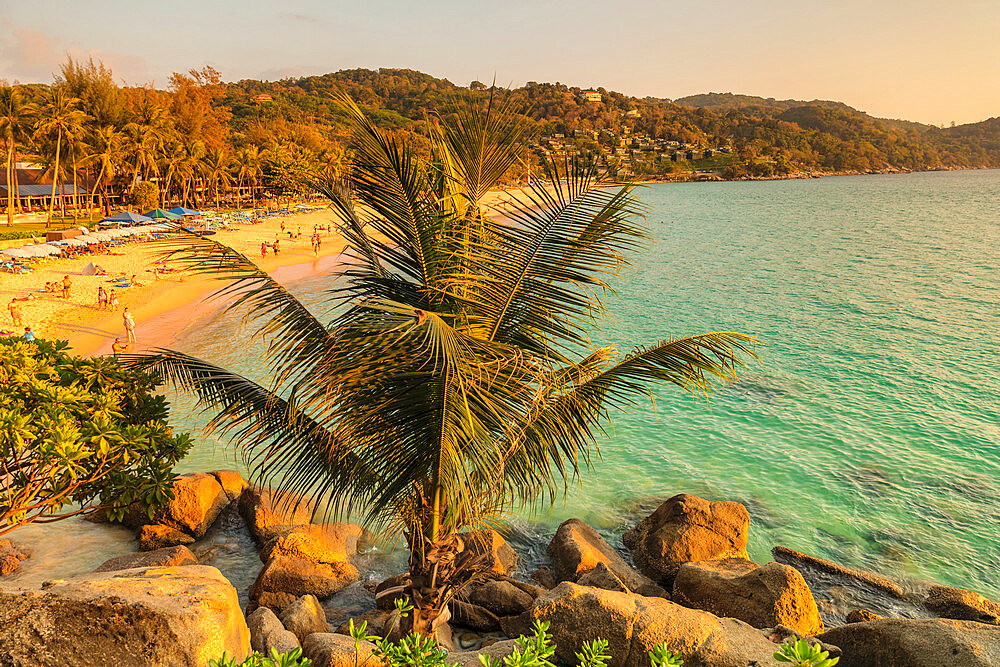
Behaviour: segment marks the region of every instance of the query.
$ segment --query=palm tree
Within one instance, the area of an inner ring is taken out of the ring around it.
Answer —
[[[5,143],[7,150],[6,160],[7,192],[7,226],[12,226],[13,222],[14,198],[14,192],[16,185],[17,144],[29,137],[37,110],[36,105],[26,102],[22,93],[17,86],[5,86],[0,89],[0,135]]]
[[[238,188],[239,205],[242,209],[242,198],[244,185],[249,184],[251,188],[251,200],[255,204],[255,188],[262,173],[261,160],[259,148],[252,145],[239,150],[234,159]]]
[[[61,86],[52,86],[48,101],[42,108],[36,131],[42,137],[56,137],[56,142],[54,150],[53,181],[46,226],[50,223],[55,199],[60,170],[60,161],[63,137],[67,135],[75,136],[86,117],[85,113],[77,108],[80,102],[78,98],[71,97]],[[63,189],[60,185],[59,190],[61,202]]]
[[[434,125],[432,159],[420,159],[412,146],[376,128],[348,96],[336,98],[356,126],[350,182],[319,188],[329,197],[347,245],[348,264],[331,278],[332,322],[324,322],[246,257],[212,239],[185,235],[166,253],[185,269],[230,280],[220,291],[235,296],[232,308],[247,308],[265,344],[269,374],[263,383],[180,352],[163,350],[130,359],[132,364],[162,374],[216,412],[211,427],[236,437],[256,481],[317,499],[322,515],[356,516],[383,538],[404,534],[409,548],[408,592],[416,608],[407,622],[412,630],[447,643],[447,606],[458,587],[475,575],[476,560],[464,546],[462,532],[497,520],[516,506],[554,500],[589,465],[610,409],[628,407],[646,395],[648,384],[667,382],[694,393],[712,390],[714,380],[732,380],[755,340],[741,333],[718,332],[664,340],[619,357],[612,346],[594,347],[589,338],[626,252],[639,246],[645,237],[632,185],[600,183],[594,171],[571,163],[548,166],[553,192],[539,186],[508,196],[508,218],[486,216],[482,198],[514,165],[526,134],[522,118],[494,99],[459,112],[451,125]]]
[[[91,151],[84,159],[88,162],[100,163],[99,173],[94,183],[93,202],[95,208],[98,204],[97,199],[99,190],[104,190],[103,182],[105,176],[113,179],[119,166],[125,157],[122,147],[122,135],[113,126],[107,125],[93,130],[89,144]]]
[[[231,185],[232,180],[229,173],[230,157],[224,150],[212,148],[204,157],[201,162],[202,172],[209,192],[214,191],[216,209],[219,208],[219,189],[223,186],[227,187]]]

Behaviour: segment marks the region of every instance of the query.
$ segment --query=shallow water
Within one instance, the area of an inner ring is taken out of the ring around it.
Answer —
[[[545,538],[561,520],[578,515],[620,545],[620,532],[663,498],[681,492],[746,502],[752,517],[750,555],[765,562],[773,545],[780,544],[821,557],[899,577],[924,578],[1000,596],[1000,459],[1000,401],[996,374],[1000,350],[1000,170],[789,181],[655,185],[641,191],[655,243],[626,272],[610,305],[612,317],[593,338],[627,346],[667,337],[716,330],[744,331],[767,343],[738,384],[704,401],[667,389],[656,392],[656,403],[614,417],[614,433],[600,445],[603,456],[564,501],[539,514],[520,513],[509,538],[527,558],[526,569],[544,560]],[[13,536],[39,545],[45,553],[22,577],[42,577],[41,569],[69,574],[88,570],[109,555],[130,550],[127,533],[108,527],[79,529],[69,522]],[[174,347],[252,372],[261,364],[237,333],[237,318],[211,315],[192,324]],[[183,471],[235,466],[235,457],[225,444],[207,437],[183,464]],[[296,282],[292,288],[315,305],[330,281],[319,273]],[[181,428],[195,428],[189,398],[177,401],[173,420]]]

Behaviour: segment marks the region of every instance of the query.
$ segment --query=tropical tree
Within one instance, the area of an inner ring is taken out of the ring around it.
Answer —
[[[214,192],[215,204],[217,209],[219,206],[219,193],[220,187],[229,187],[232,181],[229,171],[231,159],[225,150],[213,148],[209,150],[202,160],[201,171],[204,178],[208,192]]]
[[[37,106],[27,101],[18,86],[5,86],[0,89],[0,135],[5,143],[6,149],[7,205],[7,226],[13,225],[14,193],[16,186],[17,145],[30,137],[31,131],[37,111]]]
[[[234,164],[237,180],[239,205],[242,206],[242,200],[243,188],[248,184],[251,189],[251,201],[255,202],[256,187],[262,174],[259,148],[255,146],[249,146],[239,150],[234,158]]]
[[[487,216],[483,198],[513,166],[526,138],[522,118],[492,96],[459,112],[450,124],[432,124],[433,158],[421,159],[409,143],[378,129],[345,94],[336,99],[355,126],[350,182],[318,187],[329,197],[347,245],[347,265],[331,277],[331,322],[319,318],[245,256],[209,238],[184,235],[166,253],[183,268],[229,281],[220,291],[235,296],[232,308],[246,308],[265,346],[268,375],[260,381],[177,351],[161,350],[131,359],[133,365],[157,373],[199,396],[203,407],[216,413],[211,426],[236,438],[257,481],[274,485],[278,492],[317,498],[319,514],[355,516],[385,538],[404,535],[410,552],[407,591],[415,606],[408,628],[447,642],[447,606],[458,587],[475,575],[476,557],[465,546],[462,532],[495,522],[514,507],[552,501],[589,465],[610,410],[628,407],[646,395],[649,383],[672,383],[688,392],[708,392],[716,381],[731,380],[755,341],[744,333],[718,332],[663,340],[620,356],[612,346],[594,347],[590,336],[605,309],[610,280],[645,237],[633,185],[601,183],[593,169],[571,163],[547,166],[552,190],[539,186],[507,196],[507,217]]]
[[[47,219],[47,226],[51,221],[52,214],[60,172],[60,161],[63,136],[77,136],[87,115],[78,108],[80,100],[71,96],[62,86],[53,86],[49,93],[47,102],[42,108],[35,132],[41,137],[56,138],[54,150],[54,163],[52,167],[52,175],[53,181]],[[59,185],[60,201],[62,201],[63,188]]]
[[[97,177],[94,182],[93,201],[93,208],[97,207],[99,193],[104,192],[106,201],[105,175],[110,180],[114,178],[117,170],[124,158],[124,152],[122,148],[122,135],[111,125],[95,128],[92,132],[88,145],[90,150],[83,160],[87,163],[100,164]]]

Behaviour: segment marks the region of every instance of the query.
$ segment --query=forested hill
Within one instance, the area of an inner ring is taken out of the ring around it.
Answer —
[[[508,91],[515,105],[533,120],[538,137],[564,135],[562,150],[573,150],[574,134],[587,137],[576,141],[576,149],[608,152],[608,146],[632,145],[632,137],[640,136],[696,148],[732,148],[727,175],[767,175],[801,171],[859,171],[985,167],[1000,167],[1000,119],[945,129],[918,124],[877,119],[841,103],[826,101],[799,102],[726,94],[707,94],[674,101],[652,98],[636,98],[597,87],[602,101],[587,101],[580,88],[558,84],[532,82]],[[317,76],[271,82],[248,80],[228,84],[217,102],[231,113],[231,131],[257,144],[276,134],[293,136],[306,145],[338,140],[345,128],[328,94],[338,89],[346,90],[385,127],[421,135],[429,113],[452,109],[469,96],[486,96],[486,87],[478,82],[463,87],[418,71],[402,69],[355,69]],[[638,165],[639,172],[678,170],[682,167],[656,160]]]

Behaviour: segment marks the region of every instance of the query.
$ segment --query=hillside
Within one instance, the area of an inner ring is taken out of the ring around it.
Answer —
[[[558,155],[585,151],[601,156],[602,162],[633,174],[658,175],[707,168],[730,178],[779,175],[800,172],[854,172],[986,167],[1000,167],[1000,123],[990,121],[943,130],[916,123],[878,119],[839,102],[818,100],[807,102],[715,93],[673,100],[633,97],[600,88],[601,102],[587,101],[580,89],[559,83],[531,83],[506,91],[514,105],[529,118],[539,141],[534,147],[536,154]],[[471,97],[486,97],[486,87],[475,81],[471,88],[408,69],[355,69],[317,76],[271,82],[248,80],[228,84],[218,101],[231,115],[232,140],[259,143],[276,134],[292,137],[309,146],[342,141],[345,125],[328,96],[336,89],[347,90],[384,127],[421,136],[431,113],[446,113]],[[688,160],[674,161],[670,156],[678,150],[731,149],[726,158],[702,165]],[[259,94],[271,97],[266,101],[256,101]]]

